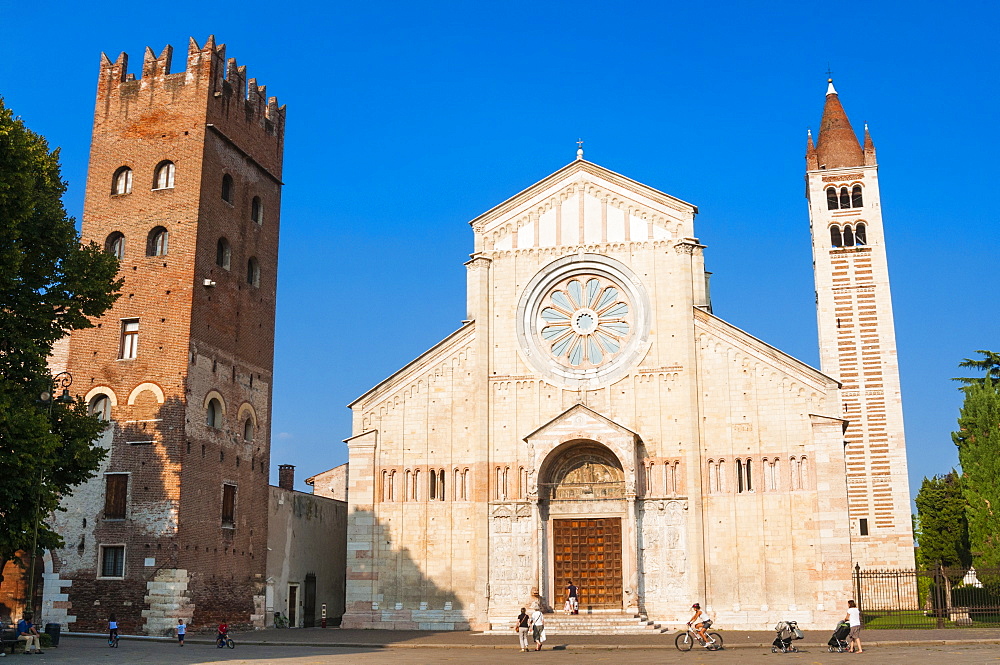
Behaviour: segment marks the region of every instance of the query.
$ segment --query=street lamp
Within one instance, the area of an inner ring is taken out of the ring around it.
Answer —
[[[49,390],[40,393],[40,403],[47,405],[51,423],[52,410],[55,402],[67,404],[73,401],[68,389],[73,381],[72,375],[66,371],[62,371],[51,377]],[[41,492],[42,476],[42,470],[40,470],[37,488],[32,549],[30,553],[29,584],[28,604],[34,614],[35,586],[35,568],[37,556],[37,543]],[[56,398],[55,394],[61,389],[61,393]]]

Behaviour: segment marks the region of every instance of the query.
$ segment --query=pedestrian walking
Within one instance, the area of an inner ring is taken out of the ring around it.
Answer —
[[[573,584],[572,580],[568,580],[568,585],[566,588],[567,593],[566,608],[568,612],[575,615],[579,615],[578,587]]]
[[[862,628],[862,624],[860,611],[854,599],[848,601],[848,607],[847,614],[844,619],[849,623],[850,629],[848,636],[848,651],[854,653],[861,653],[863,652],[860,634]]]
[[[184,624],[182,619],[178,619],[177,625],[175,629],[179,643],[179,646],[183,647],[186,630],[186,624]]]
[[[530,620],[530,624],[532,631],[532,635],[535,645],[535,651],[541,651],[543,644],[546,640],[544,621],[544,617],[540,609],[536,609],[532,614]]]
[[[526,612],[526,608],[522,607],[515,623],[514,629],[518,634],[520,648],[521,652],[529,652],[528,632],[530,620],[530,616]]]

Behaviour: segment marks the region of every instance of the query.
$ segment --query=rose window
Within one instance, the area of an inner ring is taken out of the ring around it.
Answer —
[[[595,367],[614,357],[626,344],[632,329],[630,306],[621,290],[609,280],[596,277],[575,277],[558,286],[550,292],[541,310],[538,328],[543,344],[561,364],[575,368]]]

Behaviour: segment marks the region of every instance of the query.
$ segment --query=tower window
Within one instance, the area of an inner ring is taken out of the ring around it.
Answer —
[[[255,287],[259,287],[260,276],[260,272],[258,260],[254,257],[252,257],[248,260],[247,267],[247,275],[246,277],[247,283]]]
[[[846,186],[840,189],[840,209],[848,209],[851,207],[851,203],[849,191]]]
[[[124,259],[125,238],[122,233],[117,231],[110,233],[105,242],[105,250],[114,256],[120,261]]]
[[[255,196],[252,200],[251,207],[251,218],[257,225],[262,225],[263,221],[263,209],[261,200],[259,196]]]
[[[252,419],[248,417],[244,424],[243,435],[244,441],[248,442],[252,442],[254,439],[254,424]]]
[[[111,402],[108,396],[103,394],[98,394],[93,397],[88,406],[88,414],[97,416],[100,420],[105,421],[110,420],[111,406]]]
[[[869,526],[867,518],[861,518],[859,521],[859,530],[861,536],[865,536],[869,535]]]
[[[168,250],[168,230],[161,226],[157,226],[148,233],[146,255],[149,256],[163,256],[167,254]]]
[[[121,323],[120,359],[134,359],[137,355],[137,349],[139,330],[139,319],[124,319]]]
[[[174,187],[175,171],[175,165],[169,161],[164,161],[159,164],[155,170],[153,189],[168,189]]]
[[[125,545],[116,545],[114,546],[103,546],[101,549],[101,577],[108,578],[120,578],[124,577],[124,563]]]
[[[843,245],[841,231],[839,226],[830,226],[831,243],[833,247],[842,247]]]
[[[233,528],[235,525],[235,504],[236,486],[229,484],[223,484],[222,511],[222,524],[223,528]]]
[[[845,225],[843,232],[843,243],[845,247],[851,247],[855,245],[853,231],[851,225]]]
[[[222,181],[221,196],[223,200],[229,203],[233,202],[234,187],[233,178],[228,174],[224,174]]]
[[[858,223],[855,230],[855,241],[857,245],[867,245],[866,226],[864,223]]]
[[[231,262],[231,249],[228,241],[224,236],[218,240],[217,244],[216,265],[229,271]]]
[[[213,428],[220,428],[222,423],[222,418],[223,414],[221,402],[216,398],[212,398],[208,404],[206,412],[206,426]]]
[[[862,188],[860,185],[854,185],[852,189],[852,208],[858,208],[863,207],[863,203]]]
[[[838,197],[836,188],[832,187],[828,187],[826,191],[827,195],[828,210],[837,210],[839,207]]]
[[[125,519],[126,515],[128,482],[128,474],[122,473],[105,474],[106,484],[104,515],[105,519]]]
[[[123,166],[118,169],[114,174],[112,184],[112,195],[122,195],[131,193],[132,189],[132,171],[129,167]]]

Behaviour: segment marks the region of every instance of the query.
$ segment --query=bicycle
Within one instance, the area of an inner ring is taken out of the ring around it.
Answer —
[[[230,650],[235,648],[235,643],[231,637],[227,634],[223,636],[217,637],[216,644],[217,648],[221,649],[227,646]]]
[[[683,652],[690,651],[693,647],[695,642],[709,650],[723,650],[723,638],[717,632],[707,632],[710,642],[706,643],[695,629],[689,625],[686,631],[677,635],[675,639],[675,645],[678,650]]]
[[[119,636],[116,632],[108,636],[108,644],[109,648],[117,648],[119,645]]]

